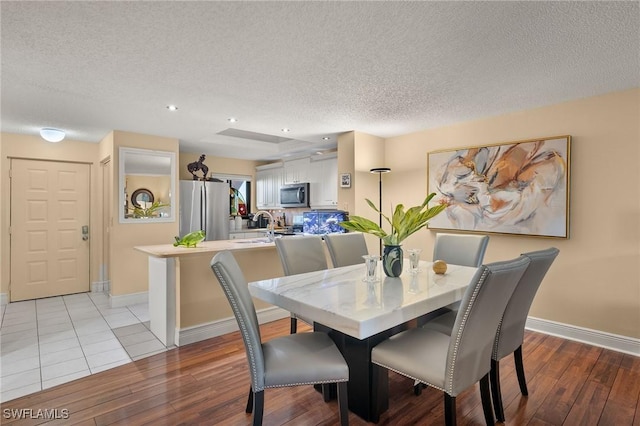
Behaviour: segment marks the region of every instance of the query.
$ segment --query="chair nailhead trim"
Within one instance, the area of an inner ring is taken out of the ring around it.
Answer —
[[[420,383],[424,383],[429,386],[444,392],[448,393],[446,390],[440,387],[427,382],[421,379],[412,376],[404,372],[395,369],[387,365],[371,361],[375,364],[409,378]]]
[[[232,308],[237,319],[242,333],[245,337],[245,341],[249,342],[249,336],[247,328],[239,312],[240,312],[235,299],[228,284],[220,272],[218,265],[214,265],[215,272],[222,286],[230,301]],[[255,363],[255,355],[250,344],[247,344],[246,347],[249,353],[249,360],[251,365],[252,377],[252,387],[254,393],[264,390],[264,386],[260,387],[257,386],[258,380],[257,369]]]
[[[348,382],[348,379],[340,378],[342,379],[334,379],[321,381],[303,382],[292,383],[288,384],[274,385],[265,385],[264,389],[271,388],[287,387],[294,386],[305,385],[326,384],[339,383],[344,382]]]
[[[453,351],[451,366],[449,370],[449,377],[446,386],[449,390],[447,393],[451,396],[453,389],[453,379],[458,352],[460,342],[464,333],[467,320],[471,310],[475,302],[480,289],[490,272],[489,268],[484,268],[482,275],[476,284],[469,303],[464,313],[462,321],[457,333]]]
[[[499,348],[501,332],[501,328],[503,323],[504,318],[504,314],[503,314],[498,325],[496,336],[494,340],[493,350],[492,353],[492,357],[494,360],[498,360],[497,357]]]

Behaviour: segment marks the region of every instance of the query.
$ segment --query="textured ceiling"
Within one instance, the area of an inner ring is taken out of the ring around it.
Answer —
[[[42,126],[63,128],[71,139],[97,142],[113,129],[179,138],[182,151],[249,159],[269,159],[333,147],[340,132],[355,130],[384,137],[640,86],[640,2],[142,2],[55,2],[1,1],[1,124],[3,132],[36,134]],[[279,143],[229,136],[231,129],[291,140]],[[178,105],[178,111],[170,113],[167,104]],[[240,120],[233,125],[226,120],[233,116]]]

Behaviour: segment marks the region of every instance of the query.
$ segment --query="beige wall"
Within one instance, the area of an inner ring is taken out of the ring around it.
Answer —
[[[355,132],[349,132],[338,135],[337,141],[337,161],[339,174],[347,173],[351,173],[351,188],[338,187],[338,204],[339,208],[348,211],[354,211],[356,198],[355,193],[357,186],[355,170],[355,152],[354,148],[355,142]]]
[[[206,155],[204,163],[209,169],[209,175],[217,173],[220,174],[231,174],[255,176],[255,168],[258,163],[256,161],[235,159],[231,158],[218,157]],[[192,180],[192,175],[187,169],[188,164],[198,160],[201,154],[181,152],[179,158],[179,176],[181,180]],[[195,173],[201,177],[201,170]]]
[[[377,223],[380,219],[379,215],[366,204],[366,199],[370,200],[379,207],[380,196],[379,191],[380,175],[370,173],[371,168],[388,167],[385,161],[385,139],[355,131],[339,135],[338,142],[338,161],[339,173],[351,172],[352,176],[352,185],[350,189],[340,188],[338,196],[338,205],[353,214],[365,217]],[[369,251],[376,254],[379,250],[379,239],[366,233],[365,237]],[[383,174],[383,212],[388,215],[388,204],[384,184],[389,174]],[[387,228],[386,223],[383,218],[383,228]]]
[[[117,193],[114,189],[113,183],[117,176],[118,170],[112,155],[114,143],[113,144],[114,132],[109,132],[98,145],[100,170],[98,178],[99,195],[100,201],[99,207],[101,212],[99,226],[101,227],[100,232],[96,232],[95,240],[96,251],[95,251],[99,264],[99,272],[98,281],[104,282],[110,280],[109,261],[110,252],[108,235],[110,235],[113,218],[110,212],[113,194]]]
[[[92,282],[98,280],[99,264],[98,247],[100,243],[99,234],[100,204],[101,206],[99,180],[100,172],[98,161],[99,148],[98,144],[70,140],[66,139],[59,143],[50,143],[37,136],[2,133],[0,137],[0,168],[3,172],[0,176],[0,185],[2,202],[0,209],[0,249],[1,255],[0,268],[1,280],[0,293],[9,293],[10,265],[10,243],[8,231],[10,223],[10,185],[9,172],[11,158],[78,162],[90,164],[91,193],[90,232],[90,278]]]
[[[113,131],[113,149],[111,155],[113,162],[113,204],[111,208],[110,257],[111,296],[117,296],[134,293],[144,292],[148,291],[148,256],[133,249],[134,246],[172,243],[179,230],[179,223],[177,219],[173,222],[151,223],[139,223],[132,221],[125,223],[119,223],[119,185],[118,181],[119,147],[126,147],[174,152],[178,159],[178,143],[177,139],[119,131]],[[179,203],[179,193],[171,202]],[[110,143],[110,139],[104,139],[103,143]],[[178,184],[176,175],[176,189]]]
[[[511,236],[491,235],[485,261],[494,261],[514,257],[523,252],[554,246],[560,248],[560,254],[539,290],[530,314],[538,318],[640,339],[640,173],[640,89],[625,91],[441,128],[422,131],[386,140],[385,159],[392,172],[384,177],[384,203],[415,205],[424,200],[427,190],[426,164],[428,151],[567,134],[571,135],[570,240]],[[405,240],[405,248],[418,247],[424,248],[423,259],[431,259],[435,232],[424,230]]]
[[[385,155],[385,139],[359,132],[355,132],[354,147],[356,178],[358,184],[356,188],[356,196],[355,211],[361,212],[357,214],[379,223],[380,219],[380,215],[373,210],[366,202],[366,198],[370,200],[379,208],[380,198],[380,178],[383,183],[382,202],[382,212],[389,215],[389,204],[387,195],[386,182],[389,174],[373,174],[369,171],[373,168],[390,167],[386,164]],[[366,237],[368,249],[370,253],[379,253],[380,247],[380,240],[374,236],[368,234]],[[389,229],[384,218],[382,224],[383,229]]]
[[[170,200],[171,184],[171,180],[170,176],[131,175],[127,175],[126,177],[127,199],[128,205],[131,209],[133,206],[131,200],[132,194],[139,189],[147,189],[153,194],[154,200],[166,205]],[[166,207],[167,211],[169,211],[169,207]]]

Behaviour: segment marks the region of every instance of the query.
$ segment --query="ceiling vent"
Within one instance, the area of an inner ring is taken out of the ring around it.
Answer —
[[[292,138],[288,138],[272,135],[248,131],[241,130],[232,128],[228,128],[224,130],[217,133],[217,134],[245,139],[260,141],[275,144],[279,144],[285,142],[292,141]]]

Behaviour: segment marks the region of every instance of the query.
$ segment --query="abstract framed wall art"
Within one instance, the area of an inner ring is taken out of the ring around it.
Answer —
[[[570,135],[542,138],[449,150],[436,151],[428,153],[428,193],[435,192],[434,200],[448,205],[444,212],[430,220],[428,229],[523,235],[556,238],[569,238]]]

